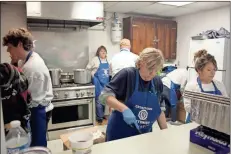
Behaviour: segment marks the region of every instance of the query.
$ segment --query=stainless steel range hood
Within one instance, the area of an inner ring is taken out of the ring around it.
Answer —
[[[51,28],[55,28],[74,29],[78,27],[91,27],[99,24],[103,22],[104,13],[103,2],[49,2],[43,1],[45,2],[26,2],[27,14],[27,22],[28,28],[45,28],[49,29]]]

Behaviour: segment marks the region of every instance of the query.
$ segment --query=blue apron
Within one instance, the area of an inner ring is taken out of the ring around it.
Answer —
[[[159,103],[157,94],[154,87],[153,80],[149,83],[149,91],[142,92],[138,90],[139,88],[139,83],[140,77],[137,69],[136,74],[136,78],[135,87],[134,91],[132,95],[125,104],[126,104],[128,108],[130,108],[136,117],[137,118],[137,122],[140,128],[141,133],[146,133],[151,131],[153,123],[157,120],[161,113],[161,109]],[[124,138],[134,136],[139,134],[139,132],[134,128],[133,128],[126,123],[123,119],[122,113],[118,111],[114,110],[111,115],[108,121],[108,124],[106,132],[106,141],[110,141]]]
[[[93,79],[93,83],[95,86],[95,94],[96,110],[96,116],[97,120],[103,120],[104,114],[104,107],[105,109],[104,105],[101,104],[99,100],[99,96],[101,92],[104,87],[109,81],[109,66],[108,62],[106,63],[102,63],[99,57],[100,64],[99,67],[94,75]]]
[[[222,95],[221,91],[219,90],[213,81],[212,82],[213,85],[215,90],[213,91],[204,91],[202,87],[201,81],[198,76],[197,80],[197,84],[198,82],[199,88],[200,88],[202,93],[205,93],[217,95]],[[189,113],[186,119],[186,123],[189,123],[191,118],[190,117],[190,113]]]
[[[171,118],[174,123],[177,119],[177,114],[176,107],[178,100],[176,93],[176,92],[180,90],[180,85],[178,84],[176,84],[171,81],[170,93],[170,97],[169,101],[170,99],[171,111]]]
[[[214,83],[212,80],[212,83],[214,87],[215,91],[204,91],[202,87],[201,81],[198,77],[197,79],[197,82],[201,90],[201,92],[211,94],[218,95],[222,95],[221,91],[220,91]]]
[[[31,146],[40,146],[47,147],[46,133],[47,131],[46,118],[46,114],[45,107],[40,105],[37,107],[31,108],[31,121],[32,139]]]
[[[31,108],[31,127],[32,137],[31,146],[42,146],[47,147],[46,132],[47,132],[46,121],[46,116],[45,107],[40,105],[37,107]],[[33,52],[31,51],[30,51],[26,58],[25,63],[28,61]]]

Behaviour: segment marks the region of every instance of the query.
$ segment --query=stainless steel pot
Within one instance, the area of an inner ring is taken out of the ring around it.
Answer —
[[[60,79],[73,79],[74,78],[74,74],[69,72],[67,73],[61,73],[61,75]]]
[[[60,78],[62,70],[58,68],[56,69],[49,69],[50,74],[52,82],[52,85],[55,86],[59,86],[60,84]]]
[[[89,70],[83,69],[75,69],[74,72],[74,82],[78,84],[86,84],[91,82],[91,72]]]
[[[69,72],[67,73],[61,73],[61,75],[60,79],[61,83],[73,83],[74,81],[74,74]]]

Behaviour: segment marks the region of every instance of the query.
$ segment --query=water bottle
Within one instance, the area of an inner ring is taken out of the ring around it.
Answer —
[[[21,150],[28,148],[30,145],[30,136],[23,130],[21,126],[21,122],[19,121],[13,121],[9,124],[11,125],[11,130],[10,128],[9,132],[6,137],[6,141],[7,153],[10,154],[15,154],[19,152]]]

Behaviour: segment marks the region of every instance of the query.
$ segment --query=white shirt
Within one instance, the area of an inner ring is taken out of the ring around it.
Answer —
[[[46,106],[46,112],[47,112],[53,109],[53,105],[51,102],[51,101],[53,98],[53,92],[51,78],[49,72],[49,71],[42,58],[35,52],[33,52],[29,59],[26,63],[22,65],[22,69],[25,76],[27,77],[29,84],[28,90],[31,92],[32,98],[32,107],[36,107],[39,105]]]
[[[99,58],[96,56],[94,57],[93,57],[91,61],[90,61],[86,67],[86,69],[91,71],[91,72],[92,78],[98,69],[100,64]],[[107,63],[107,60],[105,59],[100,59],[101,61],[101,63]]]
[[[129,51],[131,50],[127,49],[121,49],[120,53],[117,53],[112,59],[110,63],[110,73],[112,77],[117,73],[124,68],[131,67],[135,67],[135,64],[137,60],[139,57],[139,56]]]
[[[171,81],[176,84],[180,85],[182,90],[183,87],[184,89],[185,84],[186,86],[187,80],[187,69],[185,68],[180,68],[176,69],[166,75],[166,77],[162,78],[162,80],[163,84],[169,88],[171,87]]]
[[[201,90],[197,82],[197,79],[195,79],[186,84],[185,90],[190,91],[197,92],[201,92]],[[228,98],[228,95],[225,88],[224,84],[219,81],[215,80],[213,81],[217,88],[221,92],[223,96],[227,96]],[[204,91],[215,91],[215,89],[212,82],[208,84],[202,84],[202,87]],[[191,100],[189,99],[184,98],[184,104],[185,110],[189,113],[190,113],[191,105]]]

